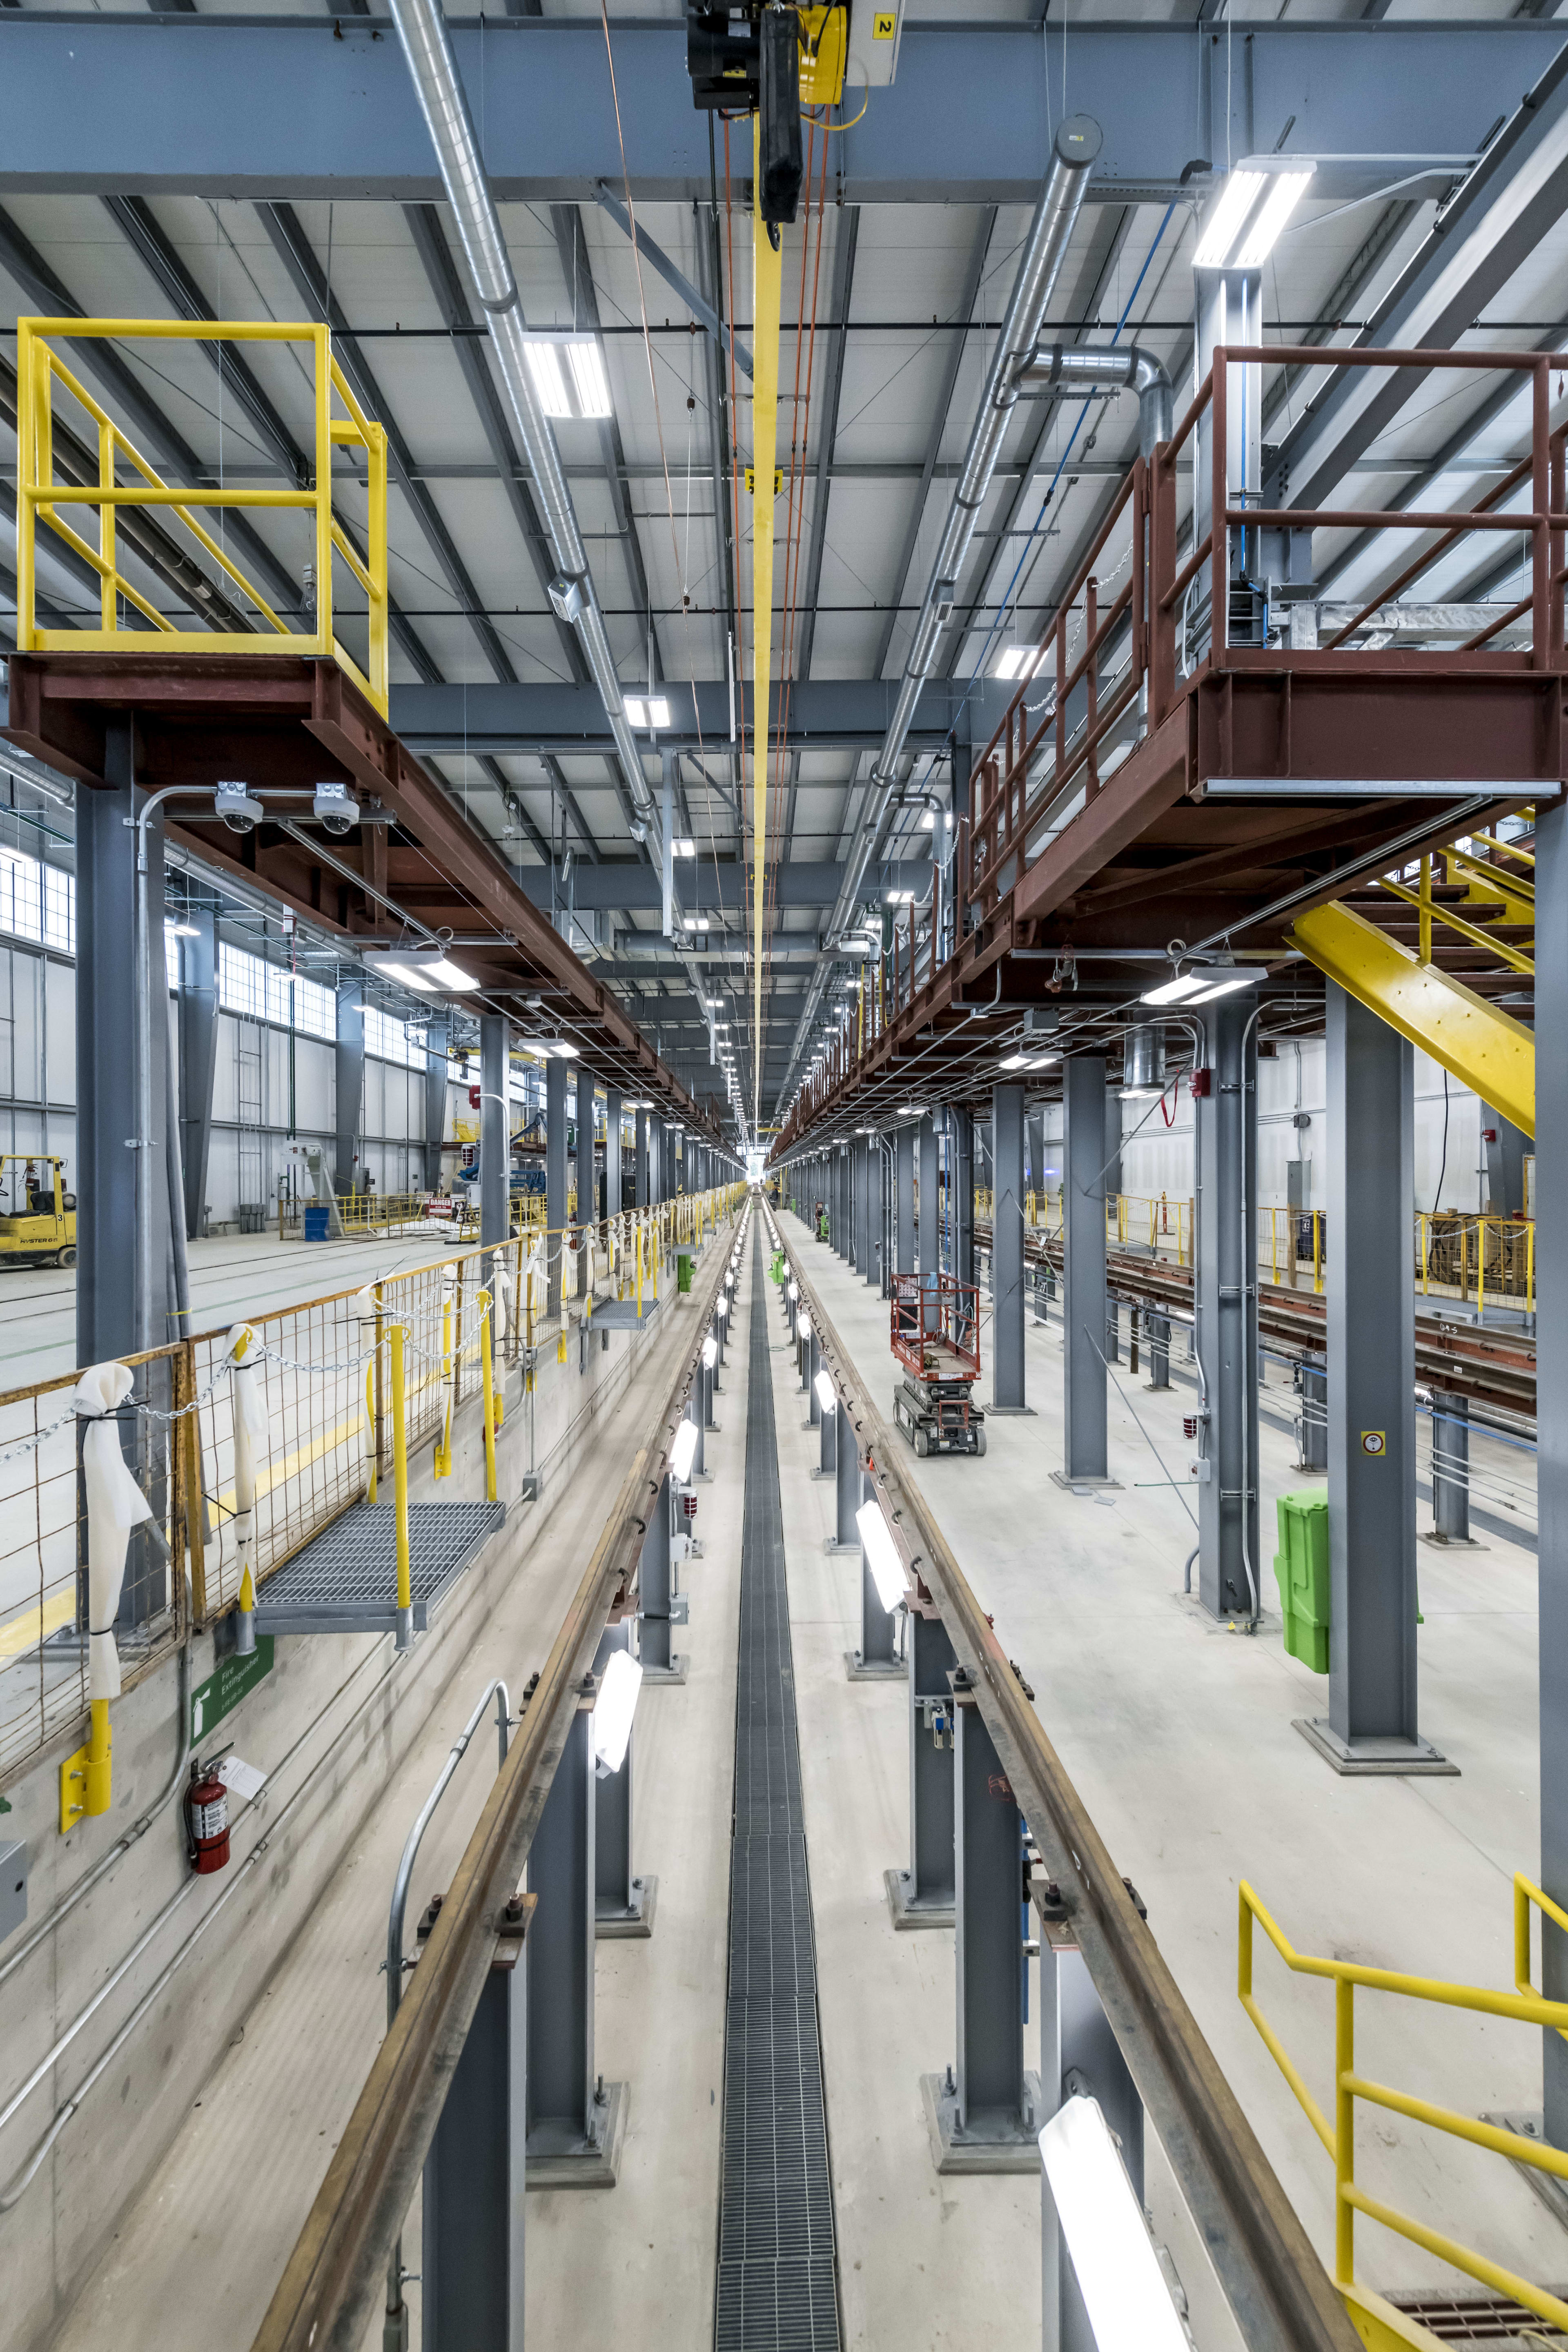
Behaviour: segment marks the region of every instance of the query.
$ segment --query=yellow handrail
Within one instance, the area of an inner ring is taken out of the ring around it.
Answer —
[[[17,643],[21,651],[120,651],[146,645],[146,632],[121,627],[121,606],[131,605],[157,632],[160,652],[286,654],[333,659],[384,718],[388,709],[390,604],[386,553],[387,449],[384,428],[366,418],[333,356],[328,327],[309,322],[30,318],[17,320]],[[313,485],[288,489],[169,485],[68,365],[50,340],[285,343],[309,347],[314,415]],[[165,509],[195,544],[190,560],[219,575],[252,606],[264,625],[253,630],[183,627],[156,606],[120,569],[116,520],[121,508]],[[311,518],[315,626],[292,628],[196,517],[201,510],[302,511]],[[37,526],[39,520],[99,577],[100,625],[95,630],[41,628],[37,620]],[[54,433],[56,387],[76,404],[96,428],[98,481],[68,486],[55,479]],[[333,448],[363,451],[369,509],[366,551],[362,556],[333,507]],[[346,650],[334,627],[334,558],[340,560],[366,599],[367,657],[363,669]],[[63,509],[97,509],[97,544],[66,520]],[[122,467],[139,479],[121,481]]]
[[[1354,2176],[1354,2105],[1358,2099],[1562,2179],[1568,2179],[1568,2152],[1372,2080],[1356,2072],[1354,2054],[1354,1994],[1361,1988],[1568,2032],[1568,2003],[1545,2000],[1530,1983],[1530,1906],[1534,1905],[1568,1930],[1568,1916],[1520,1873],[1514,1879],[1515,1970],[1520,1988],[1512,1993],[1298,1953],[1246,1880],[1239,1886],[1237,1995],[1335,2167],[1335,2284],[1349,2300],[1356,2294],[1353,2231],[1355,2213],[1363,2213],[1493,2291],[1510,2297],[1555,2326],[1568,2329],[1568,2302],[1358,2189]],[[1253,1991],[1253,1923],[1256,1918],[1291,1972],[1332,1981],[1335,2000],[1334,2120],[1331,2125],[1263,2012]]]

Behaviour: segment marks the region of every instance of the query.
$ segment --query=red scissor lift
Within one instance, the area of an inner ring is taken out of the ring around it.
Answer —
[[[905,1374],[894,1395],[894,1418],[920,1457],[941,1453],[984,1454],[984,1412],[971,1402],[971,1391],[980,1374],[978,1290],[946,1275],[936,1274],[893,1276],[890,1346]]]

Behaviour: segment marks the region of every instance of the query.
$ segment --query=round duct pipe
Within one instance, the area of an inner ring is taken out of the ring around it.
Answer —
[[[1125,1033],[1123,1087],[1125,1092],[1150,1093],[1163,1089],[1165,1082],[1164,1034],[1156,1024],[1146,1023],[1131,1025]]]

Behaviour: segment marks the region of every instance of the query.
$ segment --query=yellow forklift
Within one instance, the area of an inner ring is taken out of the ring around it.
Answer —
[[[77,1260],[76,1195],[64,1190],[63,1164],[60,1159],[37,1155],[0,1154],[0,1264],[73,1265]]]

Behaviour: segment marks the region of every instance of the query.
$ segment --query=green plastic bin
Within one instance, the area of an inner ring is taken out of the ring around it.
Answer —
[[[1331,1606],[1328,1498],[1321,1492],[1310,1490],[1279,1496],[1277,1507],[1279,1550],[1273,1559],[1284,1623],[1284,1643],[1287,1652],[1317,1673],[1328,1674]]]
[[[782,1250],[774,1254],[770,1269],[771,1279],[777,1285],[782,1285],[785,1278],[785,1257]]]
[[[689,1249],[681,1248],[677,1254],[678,1293],[682,1296],[689,1295],[692,1289],[695,1263],[695,1254]]]

